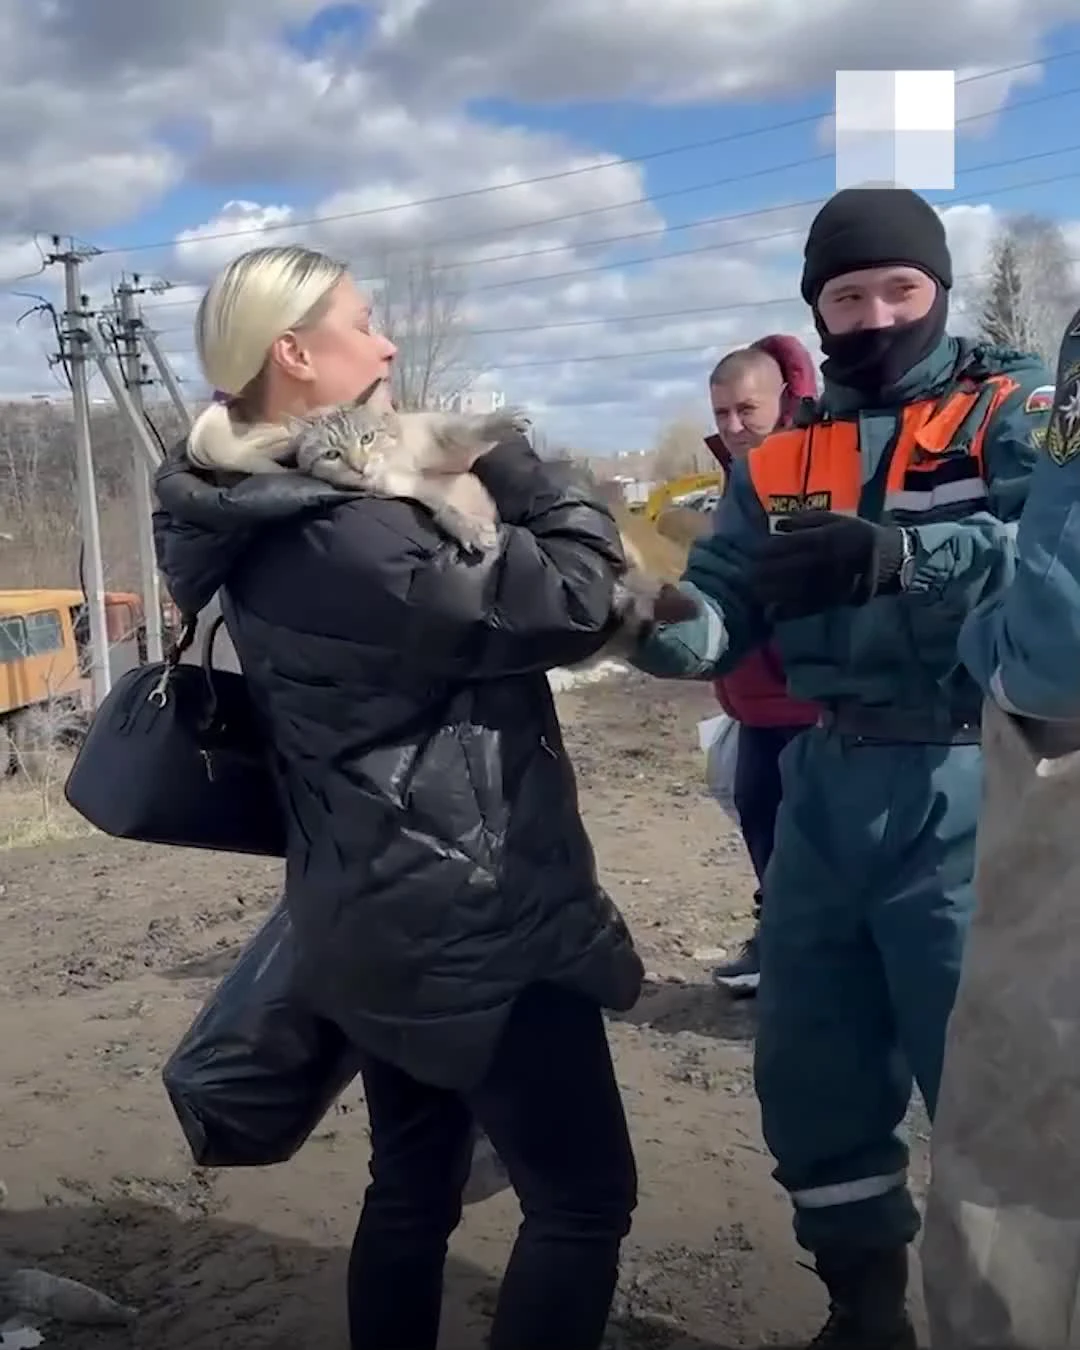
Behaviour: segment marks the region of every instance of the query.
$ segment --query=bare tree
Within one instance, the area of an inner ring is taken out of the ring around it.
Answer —
[[[1067,243],[1058,224],[1037,216],[1025,215],[1004,223],[992,247],[990,274],[979,298],[978,335],[994,343],[1037,353],[1053,368],[1065,323],[1077,305],[1077,294]]]
[[[402,409],[428,408],[465,391],[477,373],[469,367],[471,343],[462,319],[463,276],[440,265],[431,255],[415,256],[388,258],[380,273],[382,281],[378,289],[377,317],[381,330],[399,348],[395,364],[395,398]]]
[[[0,581],[9,586],[71,586],[79,583],[80,536],[72,447],[73,434],[70,403],[28,400],[0,402]],[[107,576],[111,589],[136,589],[139,575],[136,518],[132,508],[130,436],[112,405],[96,405],[92,412],[92,433]],[[168,443],[183,433],[171,406],[150,406],[156,427]]]
[[[716,462],[704,444],[704,432],[701,426],[691,418],[683,417],[672,422],[662,431],[656,447],[654,459],[654,474],[658,480],[665,481],[689,474],[708,472],[716,468]]]

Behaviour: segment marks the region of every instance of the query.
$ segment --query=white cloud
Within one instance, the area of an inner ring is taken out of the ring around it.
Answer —
[[[491,94],[543,101],[648,97],[660,102],[831,89],[833,69],[872,66],[884,46],[896,67],[968,63],[964,75],[1034,59],[1040,29],[1076,0],[996,0],[958,0],[943,26],[941,8],[920,0],[901,19],[854,0],[826,0],[824,12],[785,0],[757,0],[749,23],[744,0],[671,0],[667,7],[628,0],[617,23],[602,0],[504,0],[469,17],[476,0],[382,0],[377,42],[358,58],[335,47],[304,57],[282,40],[282,25],[303,22],[323,7],[314,0],[189,0],[187,7],[146,5],[144,0],[51,0],[31,11],[18,0],[0,0],[0,287],[58,298],[57,272],[34,278],[41,252],[25,235],[39,229],[156,240],[169,230],[138,222],[171,191],[188,190],[199,204],[169,246],[106,254],[87,263],[83,281],[97,304],[122,270],[166,276],[175,288],[146,300],[146,313],[184,378],[197,384],[190,323],[202,286],[217,267],[255,242],[304,240],[350,260],[360,277],[377,278],[391,265],[429,252],[461,299],[479,378],[547,415],[551,435],[593,448],[636,448],[650,443],[663,419],[704,403],[703,380],[716,354],[773,330],[815,338],[798,290],[801,243],[814,208],[791,204],[778,173],[770,209],[669,228],[639,166],[563,137],[483,121],[462,102]],[[11,327],[30,300],[0,294],[0,390],[55,390],[45,359],[55,337],[37,319]],[[959,274],[980,271],[997,221],[993,205],[951,207],[946,217]],[[959,113],[993,114],[1016,86],[1040,76],[1031,69],[967,84]]]
[[[996,68],[1029,60],[1041,28],[1075,17],[1074,0],[958,0],[945,7],[936,0],[914,0],[905,7],[867,4],[864,0],[825,0],[814,7],[797,0],[721,0],[624,0],[615,16],[607,0],[501,0],[497,6],[474,0],[378,0],[380,39],[371,51],[370,68],[396,88],[416,88],[450,97],[509,96],[540,102],[634,98],[687,103],[737,96],[771,96],[812,90],[832,81],[835,70],[956,68],[978,64]]]
[[[177,235],[174,253],[174,265],[170,270],[170,276],[195,275],[202,280],[225,265],[262,233],[268,231],[276,236],[282,227],[290,225],[298,215],[292,207],[285,205],[265,205],[245,200],[226,201],[219,214],[211,221],[182,231]],[[195,287],[191,296],[171,296],[169,302],[173,307],[182,300],[198,298],[199,288]]]

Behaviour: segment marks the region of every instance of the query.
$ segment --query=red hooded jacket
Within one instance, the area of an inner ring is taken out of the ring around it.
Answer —
[[[815,704],[795,699],[788,694],[786,678],[778,651],[770,644],[749,654],[734,671],[713,683],[717,698],[724,710],[735,720],[748,726],[765,727],[800,727],[812,725],[817,719],[819,710]],[[817,396],[816,371],[810,354],[798,339],[784,335],[770,335],[753,344],[773,357],[781,367],[786,384],[778,429],[789,426],[800,401]],[[719,435],[706,437],[706,445],[724,469],[729,470],[732,460]]]

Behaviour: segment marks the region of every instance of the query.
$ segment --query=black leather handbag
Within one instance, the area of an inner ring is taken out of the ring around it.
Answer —
[[[112,837],[142,842],[272,857],[286,856],[286,826],[280,793],[271,766],[267,736],[260,724],[244,676],[213,668],[213,648],[224,619],[217,617],[205,628],[201,664],[181,665],[181,659],[195,641],[198,619],[188,619],[166,660],[129,670],[115,684],[93,718],[65,785],[66,800],[88,822]]]

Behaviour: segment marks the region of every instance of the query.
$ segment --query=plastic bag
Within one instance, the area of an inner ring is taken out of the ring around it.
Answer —
[[[1080,1032],[1076,900],[1080,887],[1080,758],[1076,723],[1026,722],[987,702],[982,723],[983,786],[974,881],[975,907],[965,942],[958,994],[948,1024],[943,1073],[932,1133],[932,1170],[920,1261],[932,1350],[1063,1350],[1077,1344],[1080,1244],[1076,1199],[1080,1192],[1080,1082],[1076,1071]]]
[[[723,713],[699,725],[699,736],[706,755],[706,780],[711,794],[730,818],[738,825],[738,814],[735,803],[735,788],[739,741],[739,724],[728,715]]]
[[[475,1137],[471,1169],[462,1197],[463,1205],[468,1206],[480,1203],[510,1188],[511,1182],[504,1163],[487,1136],[478,1130]]]
[[[296,995],[293,931],[283,903],[272,912],[199,1014],[167,1062],[161,1076],[196,1165],[211,1167],[267,1166],[290,1160],[307,1140],[333,1104],[359,1073],[359,1056],[336,1026],[312,1013]],[[477,1132],[471,1171],[462,1201],[467,1205],[479,1203],[511,1186],[506,1170],[486,1135]]]
[[[296,968],[291,921],[283,905],[278,906],[247,945],[237,962],[198,1015],[163,1069],[164,1084],[197,1165],[212,1167],[267,1166],[292,1158],[360,1070],[356,1053],[337,1027],[308,1010],[294,990]]]

